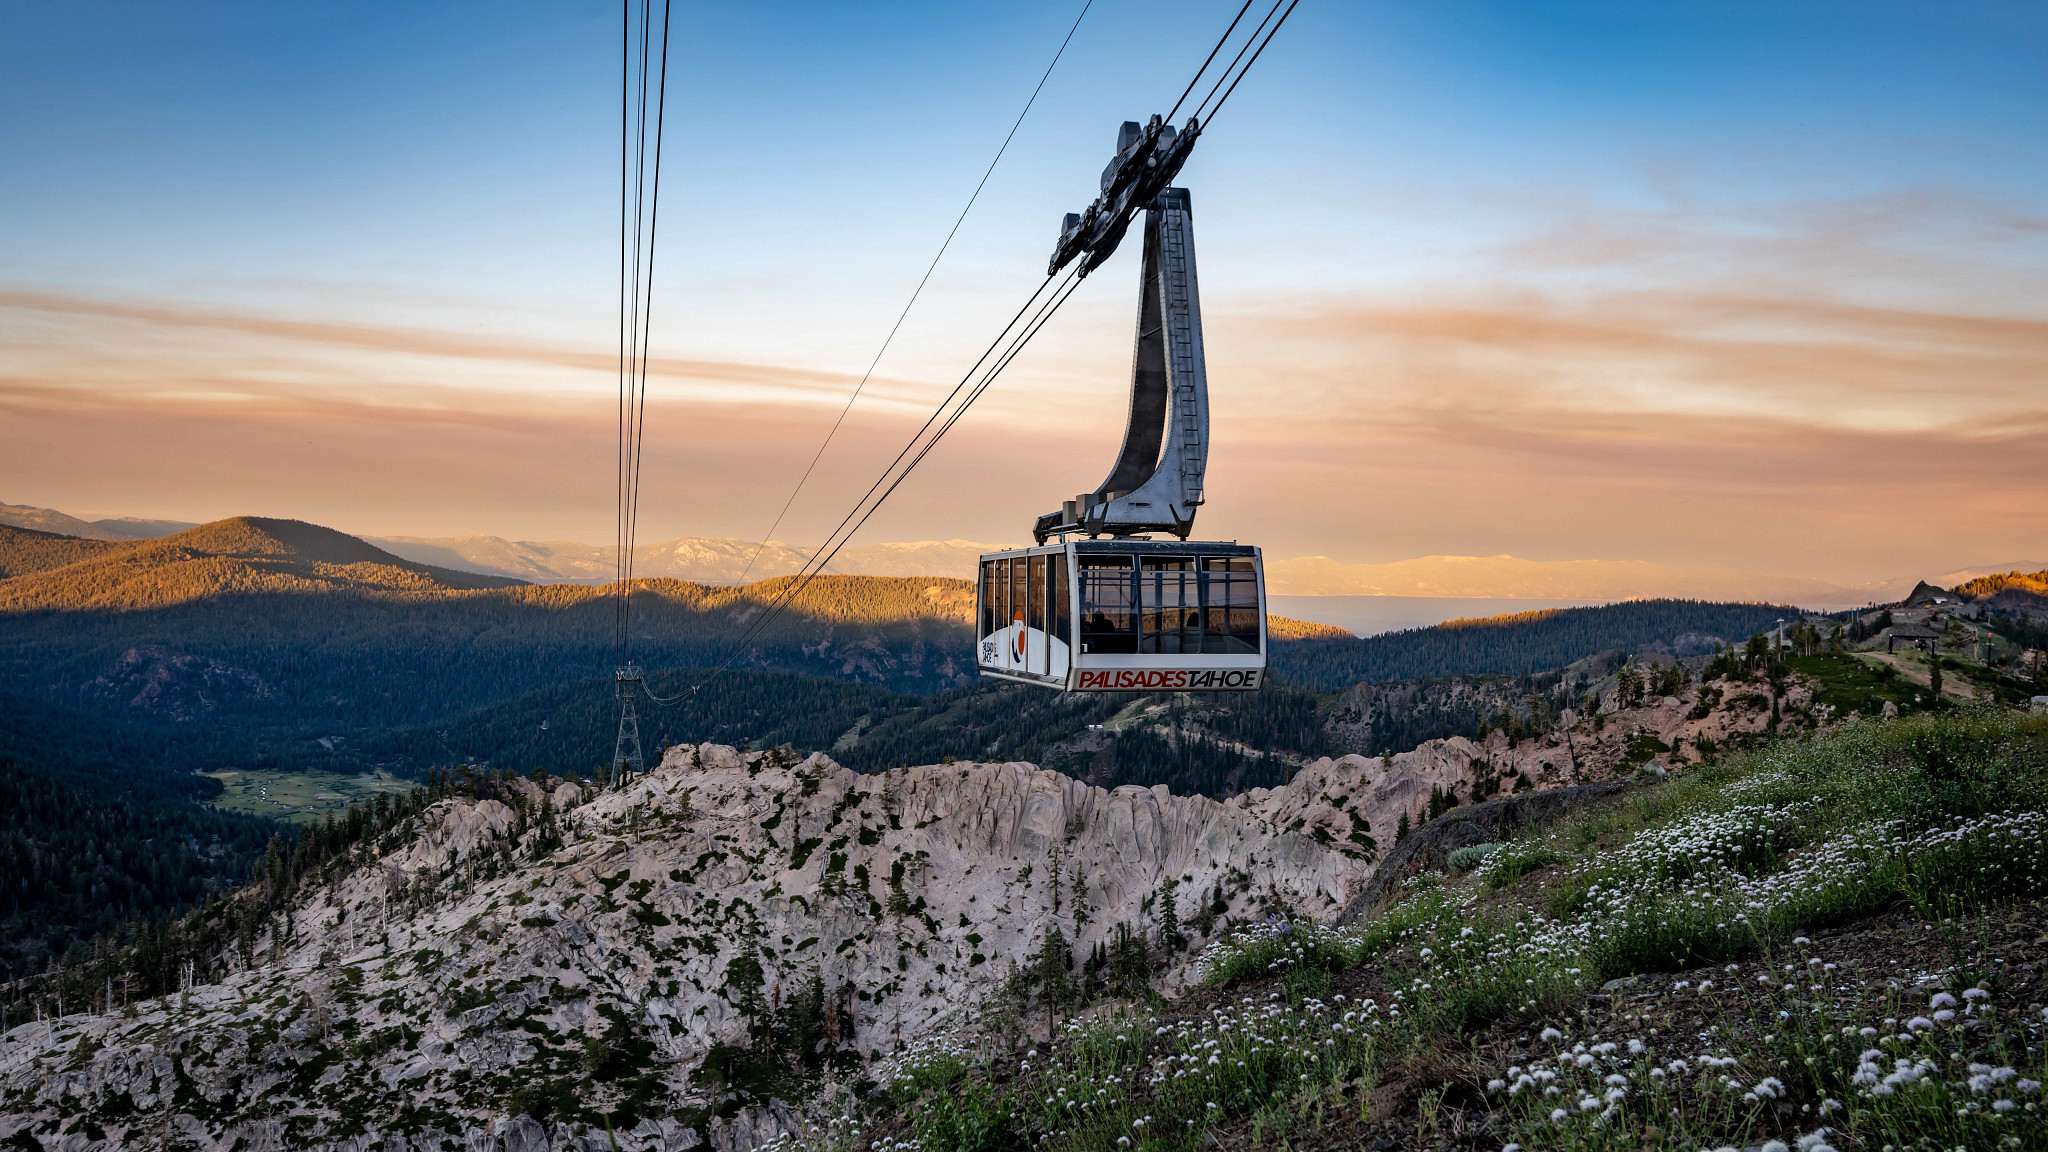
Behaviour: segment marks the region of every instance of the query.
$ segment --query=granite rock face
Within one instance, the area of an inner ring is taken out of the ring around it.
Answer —
[[[748,1027],[731,980],[737,958],[758,958],[766,1000],[784,1003],[815,976],[828,991],[831,1038],[867,1060],[932,1031],[974,1027],[998,1004],[1005,977],[1057,924],[1082,958],[1121,922],[1144,928],[1147,900],[1169,883],[1184,926],[1200,918],[1212,935],[1277,907],[1331,920],[1362,890],[1401,813],[1425,809],[1432,787],[1465,789],[1501,764],[1504,751],[1453,738],[1388,758],[1350,756],[1307,763],[1287,786],[1222,800],[1133,786],[1106,791],[1024,763],[955,763],[859,775],[826,758],[684,745],[630,785],[594,791],[559,784],[546,797],[561,826],[561,848],[543,853],[535,819],[542,789],[522,782],[517,803],[445,799],[351,864],[310,879],[244,953],[223,940],[225,977],[109,1015],[76,1014],[19,1025],[0,1039],[0,1143],[27,1134],[46,1148],[252,1148],[520,1150],[618,1147],[629,1152],[752,1148],[799,1123],[790,1106],[771,1101],[717,1115],[721,1089],[696,1074],[715,1045],[744,1043]],[[594,1114],[620,1109],[632,1085],[639,1101],[613,1130],[514,1113],[514,1092],[554,1083],[574,1087]],[[622,1053],[602,1083],[585,1081],[592,1046]]]

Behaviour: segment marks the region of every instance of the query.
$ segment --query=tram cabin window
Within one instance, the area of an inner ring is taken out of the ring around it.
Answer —
[[[1043,632],[1047,630],[1046,599],[1046,555],[1036,555],[1029,558],[1027,625],[1031,628]]]
[[[1055,554],[1048,557],[1048,571],[1050,583],[1049,605],[1052,616],[1050,634],[1061,643],[1072,645],[1070,622],[1071,611],[1068,594],[1068,572],[1065,555]]]
[[[1135,653],[1138,649],[1133,557],[1126,555],[1085,555],[1078,556],[1079,598],[1081,652],[1086,653]]]
[[[979,636],[985,637],[993,634],[996,630],[995,621],[998,615],[997,594],[998,572],[1007,562],[1003,560],[984,560],[981,565],[980,616]]]
[[[1006,626],[1023,621],[1028,594],[1027,585],[1028,564],[1024,557],[1013,557],[1008,563],[1010,578],[1010,585],[1005,614],[999,621],[1000,625]]]
[[[1203,632],[1197,559],[1190,557],[1148,557],[1141,557],[1139,582],[1141,617],[1140,653],[1177,654],[1201,652]]]
[[[1204,615],[1201,651],[1215,654],[1255,654],[1259,652],[1261,607],[1258,598],[1257,574],[1249,557],[1209,557],[1202,560]]]

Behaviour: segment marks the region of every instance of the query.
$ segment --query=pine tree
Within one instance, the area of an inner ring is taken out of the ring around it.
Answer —
[[[762,990],[765,984],[765,974],[749,940],[741,953],[728,962],[720,992],[748,1024],[749,1034],[757,1048],[765,1044],[767,1037],[768,1004]]]
[[[1157,918],[1158,937],[1162,951],[1175,952],[1185,948],[1187,940],[1181,932],[1175,897],[1178,879],[1170,876],[1162,876],[1154,895]]]
[[[1105,951],[1110,987],[1116,994],[1134,999],[1141,996],[1150,983],[1151,959],[1142,933],[1133,931],[1128,922],[1118,922]]]
[[[1400,815],[1397,825],[1396,834],[1396,843],[1402,842],[1409,834],[1411,829],[1410,818],[1405,810]]]
[[[1071,980],[1069,973],[1072,967],[1071,946],[1056,920],[1048,922],[1038,952],[1032,959],[1032,982],[1036,984],[1048,1010],[1048,1037],[1056,1033],[1058,1005],[1070,998]]]

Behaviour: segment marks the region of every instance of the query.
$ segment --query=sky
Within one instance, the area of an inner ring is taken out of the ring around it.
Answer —
[[[2048,7],[2032,4],[1302,2],[1183,170],[1193,196],[1214,430],[1201,535],[1352,562],[1490,554],[1731,567],[1854,583],[2048,553],[2048,51]],[[620,9],[601,3],[0,3],[0,500],[86,514],[198,520],[243,513],[298,517],[365,534],[610,540],[614,438]],[[766,533],[1081,8],[1080,4],[674,4],[640,539]],[[801,544],[823,537],[1040,279],[1062,213],[1085,206],[1121,121],[1166,111],[1238,7],[1210,0],[1096,0],[874,377],[775,536]],[[1021,541],[1034,516],[1101,482],[1122,436],[1139,244],[1102,267],[860,537]]]

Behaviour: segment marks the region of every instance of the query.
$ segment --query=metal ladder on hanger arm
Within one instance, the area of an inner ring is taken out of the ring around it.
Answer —
[[[1053,272],[1085,254],[1081,275],[1100,265],[1116,248],[1139,209],[1144,213],[1144,246],[1130,404],[1123,444],[1108,477],[1095,489],[1038,518],[1032,531],[1038,543],[1069,533],[1120,538],[1145,533],[1168,533],[1184,540],[1191,534],[1196,510],[1203,502],[1208,440],[1208,399],[1189,191],[1167,185],[1185,161],[1201,128],[1193,119],[1178,133],[1155,117],[1148,126],[1126,121],[1119,132],[1119,150],[1102,176],[1103,196],[1084,213],[1068,215],[1051,263]]]

